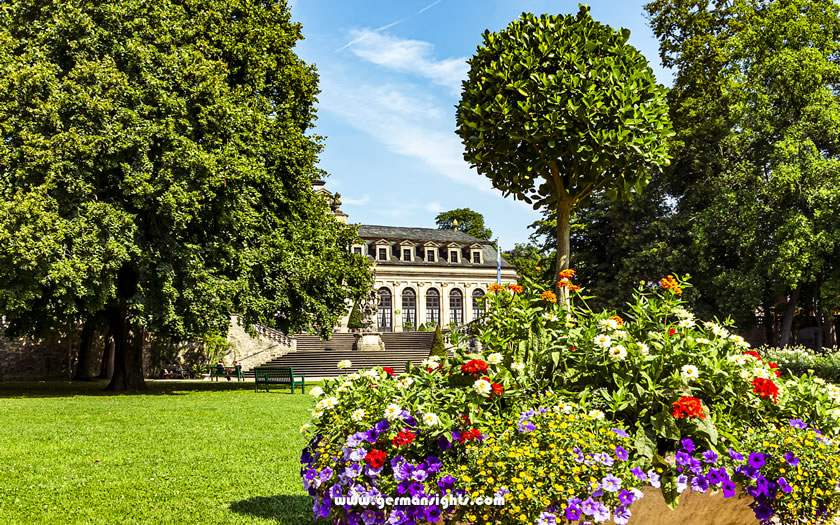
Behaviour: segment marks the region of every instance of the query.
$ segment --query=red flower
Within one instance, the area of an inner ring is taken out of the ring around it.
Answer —
[[[494,382],[493,384],[492,382],[492,387],[493,393],[497,395],[501,395],[502,394],[504,390],[503,385]]]
[[[772,398],[775,404],[777,402],[777,397],[779,392],[779,388],[772,380],[763,378],[755,378],[752,382],[753,387],[753,392],[763,398]]]
[[[389,367],[383,367],[383,371],[387,373],[390,376],[395,376],[395,372],[393,368]]]
[[[776,369],[779,367],[777,362],[769,362],[768,365],[771,369]]]
[[[416,437],[415,433],[403,430],[399,432],[397,436],[392,440],[393,446],[397,447],[411,444]]]
[[[572,346],[571,349],[572,352],[576,350],[576,347],[574,346]]]
[[[458,439],[461,444],[467,441],[473,440],[477,440],[482,439],[482,435],[477,429],[473,428],[473,429],[468,430],[460,435]]]
[[[671,336],[675,335],[676,331],[675,329],[671,328],[668,335]]]
[[[517,294],[519,294],[523,292],[523,287],[518,285],[512,284],[508,284],[508,289]]]
[[[759,361],[759,362],[763,362],[763,360],[759,354],[756,351],[750,350],[742,353],[744,354],[742,355],[747,355],[753,357]]]
[[[467,415],[463,414],[461,414],[460,417],[463,422],[468,426],[471,425],[471,420]]]
[[[706,415],[703,411],[702,405],[699,399],[688,396],[683,396],[678,401],[673,403],[674,408],[672,414],[673,417],[678,418],[696,418],[705,419]]]
[[[473,359],[461,366],[461,370],[463,374],[470,374],[476,377],[487,372],[488,368],[487,363],[482,360]]]
[[[368,463],[372,468],[376,469],[381,468],[384,464],[386,458],[386,454],[384,451],[373,449],[365,455],[364,461]]]

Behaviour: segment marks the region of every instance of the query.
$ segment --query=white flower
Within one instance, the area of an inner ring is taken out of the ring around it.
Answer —
[[[712,331],[715,336],[722,337],[728,337],[729,333],[729,332],[719,325],[713,324],[712,329]]]
[[[750,382],[753,380],[752,371],[746,368],[739,370],[739,376],[744,380],[748,382]]]
[[[436,368],[438,364],[438,360],[436,359],[432,359],[432,357],[425,359],[421,362],[422,367],[426,369],[431,368]],[[438,356],[433,356],[436,357]]]
[[[616,330],[613,334],[614,338],[616,339],[620,339],[625,338],[627,334],[625,331],[621,330]]]
[[[404,390],[406,389],[412,385],[414,381],[411,377],[405,377],[401,379],[395,384],[396,389]]]
[[[611,340],[610,336],[603,334],[598,334],[594,339],[594,343],[598,346],[603,348],[607,348],[611,345]]]
[[[840,387],[833,384],[827,385],[827,390],[829,398],[837,402],[840,401]]]
[[[821,385],[823,385],[826,383],[825,380],[819,377],[814,377],[813,376],[812,381]]]
[[[384,416],[387,420],[392,421],[401,416],[402,410],[400,406],[394,403],[390,403],[385,409]]]
[[[422,419],[424,425],[431,427],[440,425],[440,419],[436,414],[432,413],[426,413]]]
[[[753,375],[756,377],[766,379],[770,379],[771,375],[770,371],[766,368],[762,367],[755,367],[753,370]],[[775,376],[775,374],[772,375]]]
[[[606,416],[605,415],[602,411],[598,410],[591,410],[588,414],[590,418],[599,419],[597,420],[602,419]]]
[[[711,343],[711,341],[709,339],[705,338],[699,338],[695,340],[697,341],[696,342],[703,345],[710,345]]]
[[[490,382],[483,379],[479,379],[473,383],[473,390],[480,395],[485,397],[489,396],[492,391],[492,386]]]
[[[681,307],[676,307],[674,310],[674,314],[678,317],[682,319],[692,319],[694,318],[694,314],[685,309]]]
[[[348,382],[344,382],[346,383],[341,384],[337,390],[338,393],[343,393],[349,390],[351,386],[352,385]]]
[[[499,364],[503,362],[504,358],[501,353],[493,353],[489,355],[487,359],[487,363],[494,365]]]
[[[695,322],[691,319],[683,319],[679,322],[679,326],[682,328],[690,328],[695,326]]]
[[[347,378],[351,380],[356,380],[360,378],[362,376],[358,373],[355,373],[355,372],[348,375]]]
[[[352,413],[351,418],[354,422],[359,422],[363,420],[366,414],[365,410],[361,409],[357,409]]]
[[[311,413],[313,419],[318,419],[323,415],[323,411],[319,411],[315,410]]]
[[[687,382],[693,381],[698,378],[699,374],[698,368],[694,365],[686,364],[681,369],[681,375],[683,379]]]
[[[342,360],[338,362],[337,367],[339,369],[343,369],[350,368],[352,364],[350,360]]]
[[[326,409],[328,410],[333,408],[338,405],[338,399],[334,397],[329,397],[319,401],[316,405],[316,410],[322,411]]]
[[[603,327],[605,327],[614,330],[618,328],[618,322],[614,319],[603,319],[599,321],[599,325]]]
[[[300,428],[300,433],[303,434],[307,433],[311,425],[307,423],[307,424],[302,425]]]
[[[559,403],[561,404],[557,406],[564,414],[568,414],[571,413],[575,406],[574,404],[568,403]]]
[[[614,361],[621,361],[625,359],[627,355],[627,352],[624,346],[620,345],[611,348],[609,351],[610,358]]]
[[[379,372],[373,369],[369,369],[364,372],[362,375],[368,379],[374,380],[375,379],[379,379]]]
[[[645,356],[649,355],[649,346],[643,343],[637,343],[637,347],[640,354]]]
[[[525,364],[522,362],[516,361],[511,364],[511,369],[516,372],[522,372],[525,368]]]
[[[319,397],[324,394],[324,392],[322,388],[318,386],[315,387],[310,390],[310,395],[315,398]]]
[[[746,364],[747,360],[746,356],[739,354],[737,355],[730,355],[727,359],[731,362],[739,366],[742,366]]]

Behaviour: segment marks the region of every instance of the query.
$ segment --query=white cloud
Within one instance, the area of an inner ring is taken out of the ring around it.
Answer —
[[[356,55],[365,60],[388,69],[419,75],[456,94],[461,91],[461,81],[467,78],[468,66],[464,57],[452,58],[438,60],[433,57],[434,46],[426,41],[403,39],[371,29],[351,30],[352,41],[346,46]]]
[[[443,211],[443,206],[438,202],[430,202],[424,206],[424,209],[430,213],[437,214]]]
[[[342,205],[353,206],[364,206],[370,202],[370,194],[364,194],[361,198],[355,199],[343,196],[341,196]]]

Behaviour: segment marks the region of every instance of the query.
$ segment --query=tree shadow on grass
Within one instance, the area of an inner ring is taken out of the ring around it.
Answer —
[[[314,521],[312,506],[312,497],[303,495],[278,495],[274,496],[257,496],[231,503],[230,510],[238,514],[273,520],[284,525],[328,524],[323,520]]]
[[[101,380],[86,382],[73,382],[65,380],[37,381],[0,381],[0,398],[20,398],[91,396],[137,395],[169,395],[176,396],[194,392],[239,391],[247,390],[253,392],[254,388],[253,378],[249,381],[212,381],[180,381],[176,380],[160,381],[148,381],[146,390],[138,392],[114,393],[103,390],[108,382]],[[268,395],[281,394],[290,395],[290,388],[279,387],[271,390]],[[297,388],[294,395],[302,395]],[[267,395],[265,391],[261,390],[258,394]]]

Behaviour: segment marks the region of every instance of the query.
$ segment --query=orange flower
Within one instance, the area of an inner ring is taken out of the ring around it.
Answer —
[[[518,294],[522,293],[523,289],[523,287],[518,285],[512,284],[508,284],[508,289],[517,294]]]
[[[557,286],[561,288],[567,287],[571,286],[571,285],[570,281],[566,279],[561,279],[563,280],[558,281]]]
[[[667,278],[662,278],[660,282],[661,286],[666,290],[670,290],[674,293],[681,296],[683,290],[679,285],[675,278],[670,274]]]
[[[541,298],[547,302],[552,303],[556,303],[557,299],[557,298],[553,291],[547,290],[543,292],[542,292],[540,296]]]
[[[492,284],[488,287],[488,291],[490,292],[494,292],[499,291],[504,289],[504,287],[498,284]]]
[[[561,271],[560,271],[558,275],[559,279],[563,280],[564,279],[569,279],[575,276],[575,270],[573,269],[566,269]]]
[[[581,287],[576,285],[572,285],[568,286],[569,290],[576,291],[577,291],[581,289]]]
[[[608,319],[613,320],[620,326],[624,324],[624,320],[619,316],[613,316]]]

